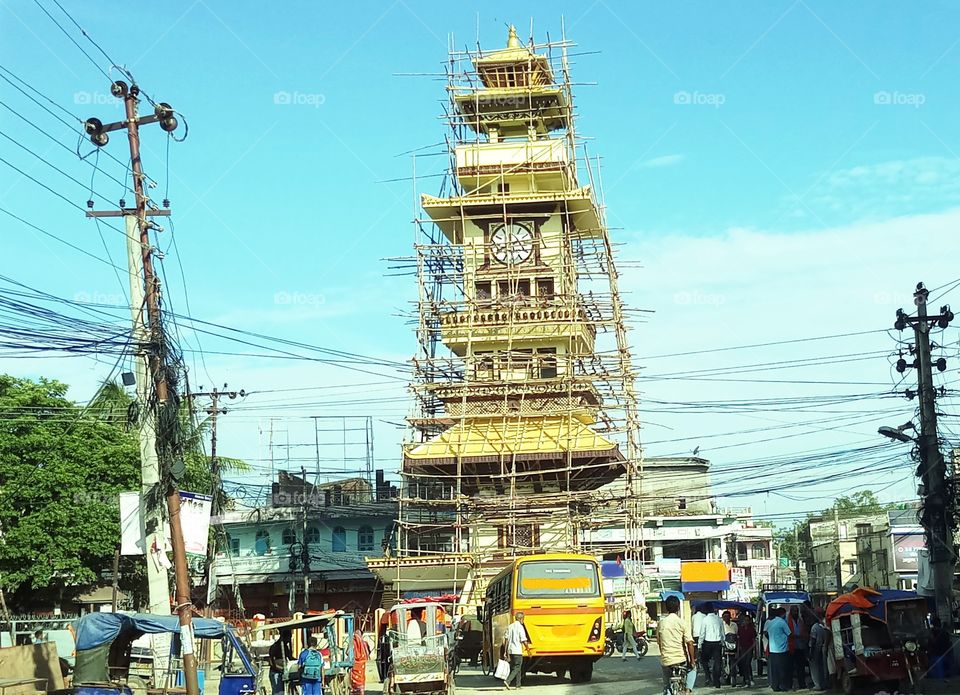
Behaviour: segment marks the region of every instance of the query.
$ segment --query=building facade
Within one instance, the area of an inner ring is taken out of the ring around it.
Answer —
[[[365,479],[355,479],[315,486],[296,476],[281,472],[278,482],[274,483],[270,504],[264,507],[231,509],[221,516],[227,542],[215,558],[214,571],[220,591],[240,602],[247,613],[262,613],[269,616],[282,616],[305,610],[342,609],[366,612],[379,606],[379,581],[367,568],[366,558],[388,556],[395,541],[397,502],[388,496],[377,496]]]

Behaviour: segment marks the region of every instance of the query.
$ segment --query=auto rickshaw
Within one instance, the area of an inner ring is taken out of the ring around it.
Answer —
[[[831,601],[826,610],[826,625],[831,635],[831,648],[828,653],[833,659],[836,677],[843,692],[849,695],[862,686],[873,684],[889,684],[892,691],[920,693],[927,662],[925,651],[921,647],[926,629],[927,599],[908,591],[858,588]]]
[[[111,693],[131,695],[134,686],[140,693],[147,683],[130,674],[132,642],[146,634],[171,634],[171,657],[179,657],[181,649],[179,617],[174,615],[130,614],[99,612],[81,616],[76,622],[76,662],[70,694],[75,695],[106,695]],[[222,640],[222,656],[218,668],[220,672],[219,695],[252,695],[255,691],[256,672],[249,653],[230,625],[213,619],[194,618],[192,622],[195,639]]]
[[[260,642],[270,644],[281,634],[290,632],[293,649],[283,678],[288,692],[299,683],[299,667],[294,658],[306,647],[311,636],[318,636],[320,644],[319,651],[323,659],[323,692],[335,695],[347,695],[349,691],[349,675],[355,660],[353,636],[355,620],[353,614],[338,610],[332,610],[313,615],[307,615],[287,621],[265,625],[263,629],[272,637]]]
[[[455,695],[454,671],[452,665],[453,635],[447,631],[446,619],[451,607],[435,602],[413,602],[396,604],[391,609],[381,645],[383,661],[384,694],[416,693],[420,695]]]

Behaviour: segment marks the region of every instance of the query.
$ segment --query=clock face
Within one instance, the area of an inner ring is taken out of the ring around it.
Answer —
[[[506,265],[523,263],[530,258],[533,252],[533,234],[527,226],[517,223],[508,223],[499,225],[493,228],[490,239],[492,256],[500,263]]]

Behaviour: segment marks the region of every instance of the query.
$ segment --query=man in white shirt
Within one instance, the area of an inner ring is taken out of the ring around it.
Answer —
[[[725,631],[723,622],[720,617],[714,610],[711,603],[704,606],[706,613],[700,627],[699,638],[702,656],[701,660],[707,679],[707,684],[717,688],[721,687],[721,682],[723,647],[723,643]]]
[[[504,683],[506,689],[512,689],[511,682],[516,681],[513,687],[520,688],[524,645],[528,645],[530,641],[524,623],[524,612],[516,612],[514,621],[507,628],[504,634],[503,650],[510,663],[511,669],[509,674]]]

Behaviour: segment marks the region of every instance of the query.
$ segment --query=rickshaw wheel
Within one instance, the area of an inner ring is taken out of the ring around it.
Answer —
[[[481,665],[481,671],[484,676],[490,676],[493,670],[486,650],[482,650],[480,659]]]
[[[857,685],[855,681],[848,671],[843,671],[840,675],[840,683],[841,691],[846,695],[853,695]]]

